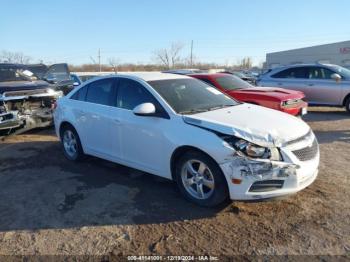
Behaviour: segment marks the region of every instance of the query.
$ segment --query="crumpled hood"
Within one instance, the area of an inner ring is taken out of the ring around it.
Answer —
[[[256,105],[248,104],[241,104],[236,106],[196,114],[183,116],[185,122],[189,124],[213,130],[222,133],[238,137],[261,146],[270,147],[274,146],[279,147],[285,143],[300,137],[308,133],[310,128],[305,122],[300,119],[285,113]]]

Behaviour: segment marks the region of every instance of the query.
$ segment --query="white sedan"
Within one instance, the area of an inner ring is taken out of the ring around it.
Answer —
[[[183,195],[191,201],[204,206],[214,206],[229,198],[242,200],[268,198],[294,193],[303,189],[311,184],[317,176],[319,163],[319,147],[315,136],[308,125],[300,119],[278,111],[254,105],[237,102],[214,88],[198,80],[186,76],[160,73],[142,73],[131,75],[114,75],[90,80],[59,100],[54,115],[56,132],[62,142],[64,155],[70,160],[77,161],[83,159],[84,155],[91,155],[125,165],[175,181]]]

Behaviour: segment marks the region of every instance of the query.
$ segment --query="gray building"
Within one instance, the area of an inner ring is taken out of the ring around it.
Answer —
[[[266,60],[265,67],[268,69],[284,65],[306,63],[328,63],[335,64],[349,68],[350,68],[350,41],[341,42],[328,44],[309,47],[290,50],[278,52],[270,53],[266,54]]]

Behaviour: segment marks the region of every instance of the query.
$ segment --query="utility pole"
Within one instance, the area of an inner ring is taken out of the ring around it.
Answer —
[[[191,48],[190,61],[191,69],[193,65],[193,39],[191,42]]]
[[[99,70],[101,73],[101,56],[100,47],[98,50],[98,56]]]

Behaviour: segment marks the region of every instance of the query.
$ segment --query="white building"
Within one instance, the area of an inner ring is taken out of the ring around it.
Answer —
[[[273,68],[279,66],[291,64],[308,63],[328,63],[335,64],[349,68],[350,68],[350,41],[346,41],[335,43],[322,45],[303,48],[271,53],[266,54],[266,61],[265,68]]]

